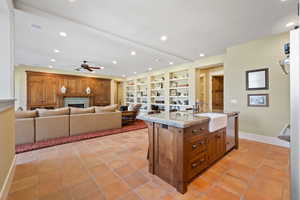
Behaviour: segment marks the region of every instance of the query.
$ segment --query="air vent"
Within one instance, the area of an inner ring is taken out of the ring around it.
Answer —
[[[42,26],[36,24],[32,24],[31,27],[35,29],[42,30]]]

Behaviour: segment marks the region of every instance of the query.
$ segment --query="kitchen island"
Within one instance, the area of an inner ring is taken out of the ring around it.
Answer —
[[[184,112],[166,112],[149,115],[141,115],[137,118],[145,121],[148,127],[149,145],[149,172],[159,177],[176,188],[180,193],[184,194],[187,190],[187,186],[192,180],[234,148],[238,149],[238,113],[234,113],[216,114],[212,113],[202,114],[196,114],[190,111]],[[223,122],[217,121],[214,115],[219,115]],[[224,122],[226,119],[226,125]]]

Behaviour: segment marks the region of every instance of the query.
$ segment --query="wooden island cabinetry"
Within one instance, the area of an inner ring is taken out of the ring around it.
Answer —
[[[63,107],[64,97],[88,97],[90,100],[90,106],[101,106],[110,104],[111,92],[111,80],[109,79],[86,77],[72,75],[68,75],[47,73],[27,71],[26,73],[27,77],[27,109],[44,108],[52,108]],[[61,93],[60,88],[64,86],[67,88],[67,92],[64,94]],[[91,88],[91,94],[86,94],[85,89],[86,91],[87,86]]]
[[[148,126],[149,142],[149,171],[162,179],[176,188],[179,192],[184,193],[187,191],[187,186],[194,178],[221,158],[229,151],[234,148],[238,148],[238,140],[234,140],[234,144],[230,149],[226,149],[226,144],[228,139],[231,140],[232,138],[226,136],[226,127],[211,133],[208,128],[209,118],[199,117],[197,123],[195,123],[195,117],[191,126],[181,127],[170,125],[166,122],[171,119],[160,121],[149,115],[149,119],[145,116],[139,119],[145,120]],[[238,124],[238,113],[232,113],[228,115],[228,125],[230,121]],[[238,132],[236,129],[233,137],[238,137]]]

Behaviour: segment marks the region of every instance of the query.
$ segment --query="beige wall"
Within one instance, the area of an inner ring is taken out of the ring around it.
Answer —
[[[26,76],[26,71],[34,71],[52,73],[61,74],[74,75],[91,77],[102,78],[107,78],[112,79],[111,86],[112,84],[111,91],[111,102],[114,103],[115,101],[115,95],[114,97],[116,87],[115,86],[115,81],[123,81],[123,79],[121,78],[109,76],[105,76],[92,74],[73,72],[54,69],[44,68],[33,67],[27,66],[19,66],[15,68],[15,88],[16,106],[15,104],[16,110],[19,106],[20,107],[26,108],[27,97]]]
[[[248,43],[228,48],[225,60],[225,87],[224,85],[225,93],[224,97],[225,101],[225,110],[232,111],[240,111],[240,130],[245,132],[258,134],[268,136],[277,136],[286,123],[289,123],[289,76],[283,75],[279,65],[278,61],[283,58],[283,45],[289,41],[289,33],[268,37],[260,40],[252,41]],[[269,68],[270,86],[270,90],[254,91],[246,91],[246,85],[245,74],[246,70],[257,69],[260,68]],[[256,108],[247,106],[247,94],[252,94],[255,93],[268,93],[270,96],[270,106],[265,108]],[[236,104],[232,103],[232,100],[237,100]]]
[[[124,105],[124,101],[123,92],[124,94],[123,87],[123,82],[118,82],[117,87],[116,93],[117,99],[117,103],[120,105]]]
[[[15,121],[14,113],[14,109],[13,108],[5,110],[4,112],[0,112],[0,153],[1,151],[0,158],[0,191],[2,187],[7,176],[12,163],[13,163],[15,152],[15,147],[14,149],[15,141],[15,126],[14,119]]]

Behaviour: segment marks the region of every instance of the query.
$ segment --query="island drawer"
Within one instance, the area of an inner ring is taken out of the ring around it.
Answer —
[[[208,154],[206,153],[202,153],[195,159],[191,159],[189,163],[188,169],[189,179],[191,179],[193,178],[205,169],[208,165],[209,161]]]
[[[188,142],[188,147],[189,157],[192,159],[196,157],[200,154],[207,152],[208,148],[208,137],[206,135],[202,135],[200,139],[196,141]]]
[[[185,129],[184,130],[185,135],[185,139],[190,142],[195,142],[201,140],[204,135],[208,133],[208,123],[204,123],[202,124],[201,124],[189,127]]]

